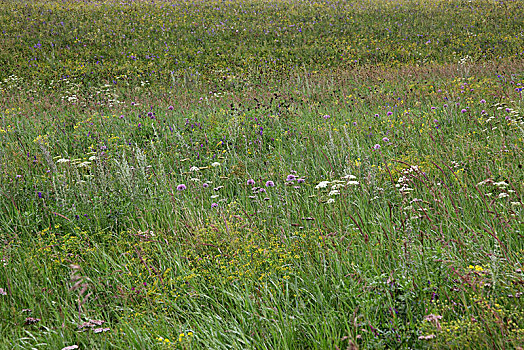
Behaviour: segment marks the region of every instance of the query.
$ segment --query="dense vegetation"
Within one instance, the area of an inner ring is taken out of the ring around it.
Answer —
[[[97,348],[177,349],[516,348],[524,344],[524,223],[524,100],[524,4],[520,1],[239,1],[0,1],[0,349],[90,349]]]

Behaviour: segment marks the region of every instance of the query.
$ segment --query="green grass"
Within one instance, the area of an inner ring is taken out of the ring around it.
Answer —
[[[221,2],[53,2],[0,2],[0,64],[0,289],[0,349],[59,349],[76,344],[81,349],[197,349],[516,348],[524,344],[523,230],[524,152],[522,31],[524,27],[522,1],[357,2],[235,1]]]

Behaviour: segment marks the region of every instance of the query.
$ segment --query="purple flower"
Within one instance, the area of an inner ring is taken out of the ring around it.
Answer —
[[[297,179],[297,183],[304,183],[305,181],[306,180],[302,178],[298,178],[300,179]]]
[[[388,143],[390,141],[389,138],[385,137],[382,139],[383,142]]]
[[[449,106],[446,104],[444,104],[443,107],[446,108]]]
[[[393,113],[394,112],[388,111],[387,114],[387,116],[391,116]]]
[[[289,174],[286,179],[286,181],[294,181],[296,178],[296,176],[291,174]]]
[[[462,109],[461,112],[461,113],[465,113],[468,111],[466,109]]]
[[[152,117],[153,115],[153,113],[152,112],[148,112],[147,115],[148,117]]]
[[[170,106],[169,105],[168,110],[172,110],[171,111],[175,108],[173,106]]]
[[[326,114],[326,115],[323,116],[324,119],[328,119],[332,117],[331,116]]]
[[[486,102],[486,100],[484,99],[482,99],[481,98],[480,103],[485,104]]]
[[[180,184],[177,186],[177,190],[180,191],[186,190],[187,188],[185,184]]]
[[[203,183],[203,187],[206,188],[210,187],[209,186],[209,184],[207,183]]]
[[[375,114],[375,118],[376,116],[378,119],[379,115],[380,114]]]
[[[435,110],[437,108],[433,106],[432,105],[431,110]]]
[[[38,192],[38,196],[39,198],[43,198],[42,192]]]
[[[248,179],[247,181],[247,185],[254,185],[255,183],[256,182],[252,179]]]
[[[266,182],[265,186],[268,187],[274,187],[275,185],[276,184],[272,181],[270,180]]]
[[[487,111],[483,110],[482,109],[481,114],[486,114],[486,112]]]
[[[211,206],[213,208],[218,207],[218,204],[216,203],[212,203]]]
[[[378,144],[375,144],[373,147],[374,150],[378,150],[382,147]]]
[[[259,188],[258,191],[259,192],[265,192],[267,191],[263,188]]]

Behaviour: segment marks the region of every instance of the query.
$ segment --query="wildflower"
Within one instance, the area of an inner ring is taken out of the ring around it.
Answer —
[[[317,186],[314,187],[317,189],[325,188],[331,183],[328,181],[324,181],[320,182]]]
[[[509,194],[505,193],[500,193],[498,196],[499,199],[509,197]]]
[[[329,192],[329,196],[333,196],[341,194],[340,193],[340,191],[338,190],[333,190]]]
[[[343,175],[342,179],[346,179],[349,180],[356,179],[356,176],[349,174],[344,176]]]
[[[383,142],[388,143],[390,141],[389,138],[385,137],[382,139]]]
[[[461,112],[461,113],[465,113],[468,111],[466,109],[462,109]]]
[[[382,147],[378,144],[375,144],[373,147],[374,150],[378,150]]]
[[[172,105],[168,107],[168,110],[172,111],[174,108]]]
[[[262,192],[260,193],[265,192],[267,191],[263,188],[259,188],[258,191],[258,192]]]
[[[219,186],[215,188],[214,187],[214,191],[218,191],[223,188],[225,187],[223,186]]]
[[[78,345],[72,345],[64,347],[60,350],[74,350],[79,348]]]
[[[255,183],[256,182],[252,179],[248,179],[247,181],[247,185],[254,185]]]
[[[388,111],[387,114],[388,117],[392,115],[393,113],[394,112]]]
[[[418,339],[421,340],[428,340],[433,339],[437,336],[434,334],[428,334],[430,335],[423,336],[419,336]]]
[[[266,182],[265,186],[268,187],[274,187],[275,185],[275,183],[274,182],[269,180],[269,181]]]
[[[218,204],[216,203],[212,203],[211,206],[213,208],[218,207]]]
[[[508,184],[508,183],[504,182],[506,181],[501,181],[499,182],[494,182],[493,185],[497,187],[501,187],[503,188],[509,185]]]
[[[55,162],[60,163],[65,163],[70,162],[70,160],[68,159],[61,158],[63,159],[59,159]]]
[[[295,177],[297,176],[290,174],[288,175],[287,176],[286,181],[293,181],[297,178]]]
[[[6,293],[5,290],[2,288],[0,288],[0,295],[4,296],[7,295],[7,291]]]
[[[328,119],[332,117],[331,116],[326,114],[326,115],[323,116],[324,119]]]
[[[485,104],[486,102],[486,100],[484,99],[482,99],[481,98],[480,103]]]
[[[196,166],[192,166],[189,170],[191,172],[195,172],[200,171],[200,168]]]
[[[38,196],[39,198],[43,198],[42,192],[38,192]]]
[[[297,178],[297,183],[304,183],[305,181],[305,179],[303,178],[299,178],[298,180]]]
[[[177,190],[180,191],[186,190],[187,188],[185,184],[180,184],[177,186]]]
[[[219,162],[215,162],[211,164],[213,167],[217,167],[221,165]]]
[[[379,115],[380,114],[375,114],[375,118],[376,116],[378,119]]]
[[[336,201],[332,198],[329,198],[326,202],[326,204],[330,204],[335,202]]]
[[[446,108],[449,106],[446,104],[444,104],[443,107]]]
[[[346,185],[342,184],[339,183],[334,185],[330,188],[333,190],[337,190],[337,189],[345,187],[345,186]]]
[[[207,183],[203,183],[203,187],[206,188],[210,187],[209,186],[209,184]]]

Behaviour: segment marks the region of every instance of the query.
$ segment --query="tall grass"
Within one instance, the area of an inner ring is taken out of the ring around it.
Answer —
[[[80,348],[195,349],[516,348],[524,343],[523,274],[523,83],[521,2],[308,2],[282,1],[220,2],[50,2],[0,4],[3,38],[0,109],[0,261],[0,348]]]

